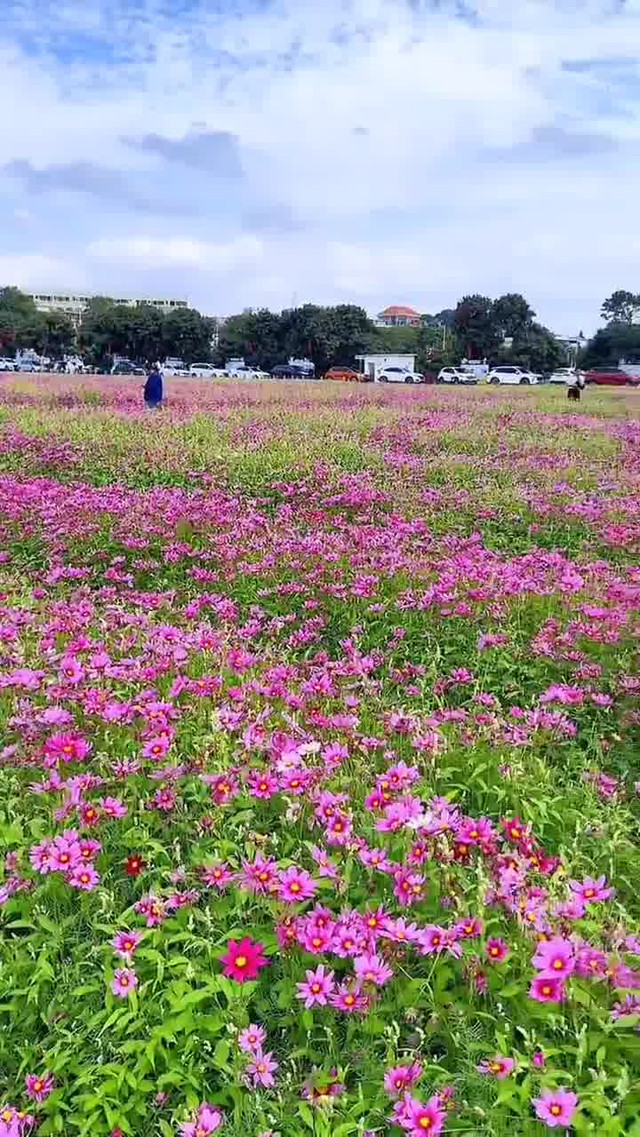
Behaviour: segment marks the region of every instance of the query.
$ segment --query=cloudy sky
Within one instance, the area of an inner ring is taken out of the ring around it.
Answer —
[[[451,305],[465,292],[523,291],[543,321],[562,334],[595,328],[601,301],[616,288],[640,289],[640,0],[3,0],[0,27],[0,282],[35,288],[184,296],[205,312],[227,314],[249,306],[355,301],[374,312],[389,303],[409,303],[425,312]]]

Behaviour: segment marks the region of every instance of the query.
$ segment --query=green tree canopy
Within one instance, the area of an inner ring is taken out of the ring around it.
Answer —
[[[640,312],[640,295],[636,295],[626,290],[617,290],[607,299],[603,303],[601,310],[601,317],[609,322],[631,323],[635,315]]]

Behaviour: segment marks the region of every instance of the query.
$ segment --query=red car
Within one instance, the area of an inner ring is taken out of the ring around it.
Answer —
[[[585,373],[585,384],[590,384],[612,386],[630,386],[635,387],[640,386],[640,377],[633,376],[619,368],[613,367],[595,367]]]
[[[365,382],[367,377],[362,373],[360,373],[348,367],[333,367],[326,372],[324,378],[329,381],[352,382]]]

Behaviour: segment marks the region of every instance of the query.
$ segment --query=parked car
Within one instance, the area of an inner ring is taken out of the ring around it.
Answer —
[[[383,383],[393,383],[420,384],[425,382],[424,376],[420,373],[414,372],[399,366],[388,366],[378,372],[377,381]]]
[[[162,372],[168,375],[185,377],[189,375],[189,369],[184,361],[175,357],[168,357],[161,365]]]
[[[275,366],[271,371],[271,377],[278,378],[294,378],[305,379],[314,378],[304,369],[296,364],[287,364]]]
[[[478,384],[478,376],[475,370],[461,365],[457,367],[448,367],[442,368],[438,374],[437,383],[462,384]]]
[[[37,373],[40,369],[40,365],[30,360],[21,360],[15,364],[15,371],[22,373]]]
[[[364,374],[347,367],[332,367],[324,375],[325,380],[352,383],[364,382],[366,378]]]
[[[568,385],[573,383],[584,373],[574,368],[567,367],[563,368],[558,368],[550,374],[547,381],[551,384],[558,384]]]
[[[111,375],[132,375],[141,376],[145,375],[145,369],[136,364],[127,360],[123,360],[114,364],[111,369]]]
[[[7,357],[0,357],[0,372],[13,372],[15,368],[15,360],[11,358]]]
[[[620,368],[612,367],[596,367],[587,371],[585,375],[585,384],[612,386],[630,386],[635,387],[640,386],[640,376],[636,376],[632,375]]]
[[[201,377],[206,378],[215,377],[225,374],[222,370],[215,368],[211,363],[193,363],[189,369],[189,375],[196,377]]]
[[[499,384],[504,385],[519,384],[523,385],[536,384],[540,381],[540,376],[535,373],[531,372],[519,367],[509,365],[495,367],[489,373],[487,377],[489,383],[495,385]]]

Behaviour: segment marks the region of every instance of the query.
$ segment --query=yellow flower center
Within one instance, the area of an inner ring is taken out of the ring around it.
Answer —
[[[236,967],[241,968],[246,967],[248,961],[246,956],[241,955],[236,958],[235,963]]]

